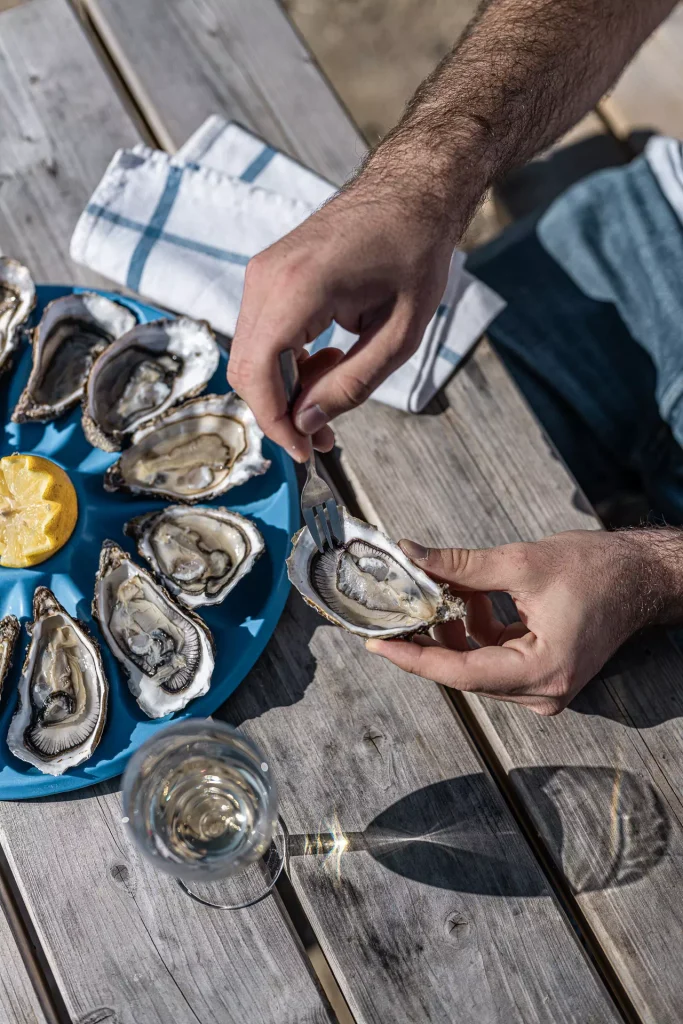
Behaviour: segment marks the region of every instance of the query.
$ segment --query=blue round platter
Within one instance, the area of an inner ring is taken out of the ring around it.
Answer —
[[[13,757],[6,744],[6,735],[16,703],[17,685],[28,640],[24,629],[16,646],[13,667],[6,680],[0,702],[0,799],[19,799],[58,794],[88,786],[121,774],[131,754],[158,729],[179,718],[210,715],[229,697],[253,666],[274,631],[285,604],[289,588],[285,563],[291,539],[299,524],[298,491],[293,463],[283,450],[265,440],[263,454],[273,462],[266,474],[230,491],[210,504],[226,506],[252,519],[264,535],[266,550],[250,573],[220,605],[197,609],[213,634],[216,646],[216,662],[210,691],[176,715],[151,721],[139,708],[90,611],[101,544],[107,537],[117,542],[142,563],[131,540],[123,535],[124,524],[135,515],[164,507],[169,503],[104,491],[102,480],[105,469],[118,457],[90,447],[80,426],[80,408],[52,423],[19,425],[10,422],[11,413],[28,377],[31,363],[30,345],[22,348],[13,372],[2,379],[0,398],[0,457],[16,452],[46,456],[65,469],[76,489],[79,505],[78,523],[69,542],[56,555],[32,569],[0,569],[0,617],[12,613],[25,622],[31,620],[33,591],[41,584],[50,588],[69,614],[83,620],[99,642],[110,687],[108,718],[101,741],[91,759],[55,778]],[[142,323],[170,314],[113,293],[101,292],[131,309]],[[39,285],[32,322],[36,323],[48,301],[81,289]],[[227,355],[222,354],[219,369],[207,388],[208,394],[228,391],[226,379]]]

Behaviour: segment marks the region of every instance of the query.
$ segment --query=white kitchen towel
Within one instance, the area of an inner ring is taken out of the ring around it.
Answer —
[[[167,308],[208,320],[218,331],[233,335],[242,295],[245,268],[249,259],[298,225],[336,191],[332,185],[239,126],[215,116],[208,119],[174,157],[141,145],[116,153],[76,227],[70,246],[74,260]],[[405,411],[419,412],[449,377],[454,368],[505,305],[503,299],[463,269],[464,255],[456,250],[443,299],[416,353],[381,385],[372,397]],[[308,348],[314,352],[329,344],[348,352],[357,337],[334,323]]]

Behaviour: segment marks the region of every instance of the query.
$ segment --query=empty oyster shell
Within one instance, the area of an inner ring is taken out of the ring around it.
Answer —
[[[1,694],[5,679],[11,666],[14,648],[21,629],[19,621],[15,616],[11,615],[0,620],[0,694]]]
[[[181,400],[200,393],[214,374],[219,364],[219,349],[208,323],[184,317],[165,319],[138,325],[103,351],[93,365],[86,386],[82,422],[84,431],[91,444],[107,451],[120,450],[125,438]]]
[[[209,688],[214,665],[212,636],[202,620],[189,611],[180,608],[161,585],[144,569],[138,566],[127,553],[112,541],[105,541],[101,552],[92,611],[97,618],[108,645],[127,675],[129,688],[143,711],[154,719],[182,709],[191,700],[206,693]]]
[[[49,422],[67,412],[80,401],[88,374],[96,358],[112,341],[131,329],[136,322],[135,315],[121,304],[95,293],[84,292],[62,296],[48,304],[33,334],[33,365],[27,384],[19,399],[12,416],[14,422],[22,423],[32,421]]]
[[[264,550],[264,540],[254,523],[237,513],[221,507],[208,508],[177,505],[136,517],[125,526],[125,533],[136,540],[139,553],[162,579],[166,587],[181,603],[191,608],[220,603],[253,566]]]
[[[50,591],[43,586],[35,590],[33,605],[34,621],[28,628],[31,638],[19,686],[18,704],[10,725],[7,739],[9,748],[14,755],[50,775],[58,775],[88,759],[99,743],[106,718],[108,686],[97,644],[80,621],[69,616]]]
[[[6,257],[0,257],[0,374],[9,369],[14,353],[19,345],[22,327],[28,318],[35,304],[36,295],[34,283],[27,268],[17,261]]]
[[[263,435],[251,410],[233,391],[223,395],[210,395],[188,400],[135,433],[132,439],[133,443],[105,473],[104,484],[107,491],[124,490],[134,494],[147,494],[191,504],[212,499],[268,469],[271,463],[263,457],[261,447]]]
[[[304,527],[293,539],[293,550],[287,562],[288,576],[307,602],[333,623],[363,637],[390,638],[425,632],[437,623],[465,616],[464,601],[450,595],[446,587],[435,582],[410,560],[397,545],[378,529],[352,516],[344,509],[342,520],[344,540],[340,546],[319,553],[308,529]]]

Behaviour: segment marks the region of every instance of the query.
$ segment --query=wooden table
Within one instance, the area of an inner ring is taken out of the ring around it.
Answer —
[[[292,837],[288,907],[300,904],[293,921],[279,893],[248,910],[226,914],[199,906],[137,856],[123,829],[117,783],[62,798],[0,806],[0,1021],[94,1024],[308,1024],[336,1019],[300,940],[304,920],[311,926],[355,1021],[377,1024],[424,1021],[517,1024],[620,1021],[679,1022],[683,1011],[682,888],[683,661],[662,637],[650,637],[621,654],[561,717],[544,720],[513,706],[444,692],[366,654],[360,642],[321,621],[293,595],[265,655],[222,712],[266,749],[280,781],[283,815]],[[342,181],[363,154],[362,141],[274,0],[79,0],[80,20],[64,0],[27,0],[0,15],[0,247],[29,264],[37,280],[102,284],[68,260],[68,244],[75,221],[115,149],[143,140],[173,151],[213,111],[235,118],[334,180]],[[346,489],[360,512],[395,535],[472,546],[535,538],[556,530],[599,525],[485,341],[439,397],[432,415],[411,418],[372,403],[338,423]],[[334,857],[306,839],[334,829],[346,837],[346,852]],[[630,126],[628,88],[600,116],[618,112],[620,132]]]

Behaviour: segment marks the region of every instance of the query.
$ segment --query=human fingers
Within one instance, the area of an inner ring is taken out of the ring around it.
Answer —
[[[295,288],[290,276],[280,282],[269,280],[265,283],[250,270],[253,260],[247,269],[244,297],[232,345],[228,369],[228,381],[250,407],[265,434],[288,451],[298,461],[304,461],[310,455],[311,443],[306,433],[297,431],[290,417],[280,365],[280,355],[289,348],[298,353],[328,325],[319,289],[300,280]]]
[[[401,539],[399,544],[408,557],[431,576],[460,590],[497,591],[512,591],[540,581],[544,571],[543,559],[538,550],[539,545],[519,543],[485,549],[429,548],[411,540]]]
[[[344,354],[341,350],[334,348],[325,348],[311,355],[304,350],[299,357],[300,371],[300,377],[302,388],[308,387],[339,363]],[[328,452],[333,448],[335,443],[335,436],[331,427],[327,425],[312,435],[313,446],[317,451]]]
[[[423,327],[416,319],[411,308],[405,302],[396,308],[386,321],[374,324],[362,331],[357,342],[339,364],[303,391],[294,412],[294,424],[301,433],[313,433],[342,413],[357,407],[367,400],[373,392],[393,371],[410,357],[419,343]]]
[[[365,647],[372,653],[378,654],[406,671],[460,690],[479,692],[524,692],[526,659],[522,651],[506,647],[486,647],[465,651],[452,650],[439,646],[423,646],[405,641],[369,639]]]
[[[451,649],[466,651],[470,649],[467,639],[467,634],[464,622],[460,619],[455,619],[438,625],[434,628],[433,633],[434,637],[440,645],[444,646]]]

